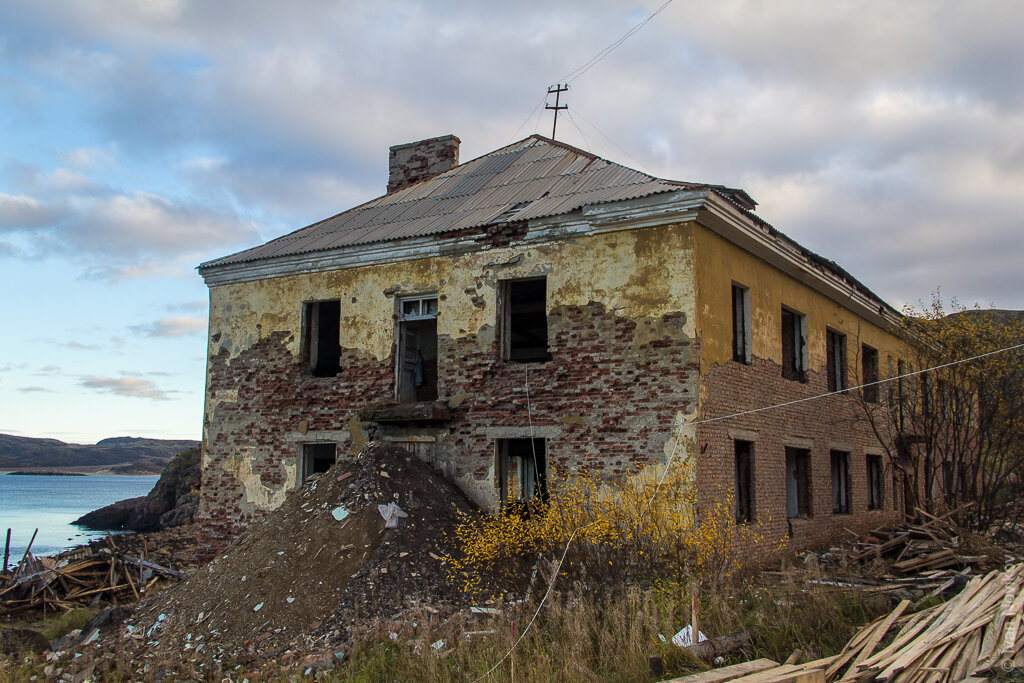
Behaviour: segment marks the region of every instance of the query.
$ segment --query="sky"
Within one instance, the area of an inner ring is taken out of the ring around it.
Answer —
[[[929,301],[934,291],[965,304],[1024,310],[1024,3],[928,0],[839,2],[708,0],[458,2],[454,1],[200,0],[4,0],[0,13],[0,432],[89,444],[105,437],[201,438],[208,292],[194,268],[201,262],[249,247],[384,194],[389,146],[450,133],[460,136],[465,161],[535,133],[551,135],[551,112],[543,110],[547,86],[568,81],[557,139],[658,177],[743,187],[759,202],[758,214],[799,243],[840,264],[895,307]],[[605,51],[659,9],[633,36]]]

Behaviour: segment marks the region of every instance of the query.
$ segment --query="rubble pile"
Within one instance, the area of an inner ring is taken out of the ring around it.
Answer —
[[[391,619],[406,610],[438,614],[473,601],[448,579],[444,559],[453,551],[445,535],[459,520],[459,515],[475,509],[462,493],[421,461],[400,448],[377,442],[369,444],[350,467],[338,464],[292,493],[282,506],[243,533],[209,563],[185,581],[144,602],[121,633],[120,651],[132,651],[135,662],[191,660],[195,666],[217,668],[224,664],[272,659],[285,663],[311,652],[337,651],[356,628]]]

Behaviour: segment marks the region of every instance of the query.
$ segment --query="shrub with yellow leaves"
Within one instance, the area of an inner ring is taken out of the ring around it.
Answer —
[[[744,549],[764,546],[763,524],[740,524],[736,522],[732,496],[723,493],[710,498],[700,510],[691,471],[682,463],[673,467],[651,466],[620,482],[608,482],[595,473],[583,472],[549,479],[549,502],[524,505],[524,514],[467,515],[453,532],[462,555],[448,560],[450,575],[468,591],[478,591],[484,578],[510,581],[540,556],[558,559],[565,552],[561,573],[584,583],[609,587],[635,584],[684,586],[697,582],[712,586],[731,578],[743,567]]]

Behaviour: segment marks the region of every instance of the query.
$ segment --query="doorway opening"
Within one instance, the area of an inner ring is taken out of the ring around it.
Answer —
[[[438,297],[421,297],[399,300],[399,308],[396,373],[397,400],[402,403],[432,401],[437,398],[437,327]]]

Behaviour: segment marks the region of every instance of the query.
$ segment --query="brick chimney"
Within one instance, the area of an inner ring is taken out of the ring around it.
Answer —
[[[452,134],[390,147],[389,158],[389,180],[387,188],[389,194],[417,182],[434,177],[458,165],[458,158],[460,139]]]

